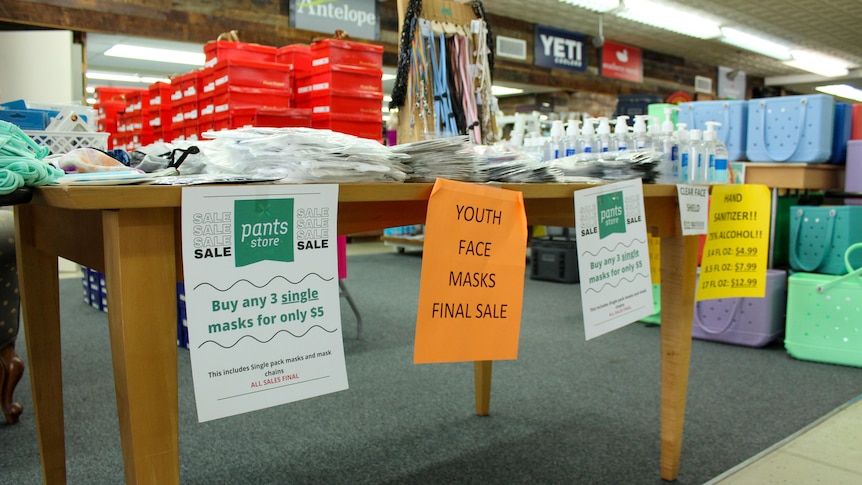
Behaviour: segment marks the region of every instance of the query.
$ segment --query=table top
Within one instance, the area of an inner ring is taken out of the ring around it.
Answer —
[[[34,194],[32,203],[79,210],[139,208],[146,207],[180,207],[182,199],[182,188],[187,186],[136,185],[96,186],[68,186],[58,185],[39,187]],[[369,201],[386,202],[428,200],[434,183],[341,183],[339,187],[339,202],[365,202]],[[509,184],[505,183],[490,183],[489,185],[522,192],[525,199],[553,199],[570,198],[575,191],[597,186],[593,184],[556,183]],[[644,197],[676,197],[676,189],[674,185],[664,185],[644,184]]]

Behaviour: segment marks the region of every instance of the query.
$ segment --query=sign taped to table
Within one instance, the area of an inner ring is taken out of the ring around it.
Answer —
[[[338,185],[274,185],[266,186],[191,187],[183,189],[182,220],[183,252],[189,344],[198,416],[202,422],[348,389],[341,330],[336,243]]]

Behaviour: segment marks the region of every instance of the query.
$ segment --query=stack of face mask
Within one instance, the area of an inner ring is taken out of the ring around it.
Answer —
[[[50,184],[54,182],[63,175],[63,171],[47,163],[43,159],[49,154],[50,148],[39,145],[15,125],[4,121],[0,121],[0,195],[10,194],[19,188],[25,186],[36,186]]]

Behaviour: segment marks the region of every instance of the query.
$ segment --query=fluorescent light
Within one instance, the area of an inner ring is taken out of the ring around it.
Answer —
[[[396,76],[397,75],[384,73],[381,77],[382,81],[385,81],[392,80],[396,79]]]
[[[789,47],[780,44],[730,27],[722,27],[721,32],[723,36],[720,40],[726,43],[748,50],[781,60],[791,60],[792,58]]]
[[[820,92],[827,94],[860,102],[862,102],[862,90],[846,84],[839,85],[829,85],[816,87],[815,89]]]
[[[817,52],[802,50],[791,50],[793,60],[783,62],[786,65],[810,72],[826,77],[836,77],[847,76],[849,73],[847,62],[836,58],[817,53]]]
[[[118,57],[149,61],[171,63],[198,66],[203,66],[205,62],[205,54],[201,52],[200,53],[167,49],[145,47],[122,44],[117,44],[105,51],[104,55],[112,57]]]
[[[495,96],[504,96],[509,95],[520,94],[524,92],[523,89],[492,85],[491,93]]]
[[[703,14],[694,13],[690,10],[680,10],[668,4],[659,3],[649,0],[625,0],[623,9],[615,13],[620,17],[662,29],[701,39],[711,39],[721,35],[719,24],[702,16]]]
[[[603,13],[618,8],[620,4],[620,0],[559,0],[560,2],[589,10],[600,13]]]
[[[384,95],[383,100],[383,102],[388,103],[392,101],[392,97],[389,95]]]
[[[156,77],[142,76],[135,74],[125,74],[106,72],[97,72],[89,71],[85,74],[87,79],[122,82],[137,83],[152,84],[156,82],[163,82],[170,83],[169,79]]]

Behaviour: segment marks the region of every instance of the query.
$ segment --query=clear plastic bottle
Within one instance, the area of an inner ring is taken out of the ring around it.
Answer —
[[[649,141],[649,146],[652,148],[659,149],[659,141],[661,137],[661,124],[659,118],[654,116],[648,116],[648,127],[647,134]]]
[[[687,149],[689,156],[689,182],[696,183],[706,183],[706,164],[703,158],[703,148],[701,138],[702,133],[700,129],[693,129],[689,131],[689,141]]]
[[[553,120],[549,139],[546,140],[544,144],[544,155],[543,159],[546,161],[554,160],[562,157],[565,149],[562,143],[565,133],[562,120]]]
[[[682,183],[688,183],[692,182],[691,177],[691,169],[690,154],[688,149],[690,144],[689,133],[685,128],[685,123],[677,123],[677,130],[674,134],[678,144],[679,162],[679,181]]]
[[[628,116],[626,115],[617,116],[614,131],[614,142],[613,149],[619,151],[623,151],[627,150],[630,144],[629,141],[629,137]]]
[[[598,151],[603,152],[608,152],[612,150],[613,143],[612,141],[609,120],[607,117],[600,117],[598,118],[597,139],[598,142],[597,147]]]
[[[674,124],[671,117],[671,112],[673,108],[665,108],[665,112],[666,116],[661,128],[661,132],[658,139],[657,147],[662,151],[663,155],[659,167],[659,183],[672,184],[680,183],[679,145],[674,134]]]
[[[578,144],[579,149],[577,150],[581,153],[593,153],[598,151],[598,145],[595,133],[594,126],[595,118],[588,118],[583,121],[581,132]]]
[[[708,167],[708,183],[719,184],[723,184],[728,182],[728,151],[725,145],[717,137],[717,132],[713,129],[717,126],[722,126],[719,122],[710,121],[705,123],[707,128],[704,134],[704,148],[709,158]]]
[[[565,149],[564,156],[568,157],[577,154],[577,145],[580,120],[570,119],[566,127],[566,136],[563,141],[564,149]]]
[[[636,115],[634,124],[632,137],[633,147],[636,150],[641,150],[651,148],[650,141],[647,132],[646,119],[649,115]]]

